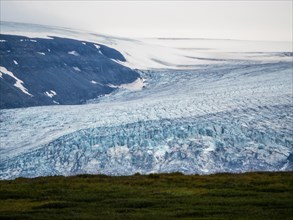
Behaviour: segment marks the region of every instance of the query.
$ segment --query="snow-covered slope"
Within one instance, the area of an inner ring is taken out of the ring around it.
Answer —
[[[78,30],[74,30],[66,28],[54,27],[6,22],[1,22],[1,33],[6,34],[19,35],[34,38],[50,38],[53,36],[69,38],[93,42],[106,45],[117,50],[122,53],[126,60],[123,64],[128,67],[136,69],[191,69],[198,68],[199,65],[222,63],[233,60],[258,60],[275,61],[276,59],[289,60],[291,59],[285,56],[279,56],[284,52],[288,52],[292,51],[292,42],[247,41],[235,40],[209,39],[201,39],[191,38],[181,39],[165,38],[143,39],[133,39],[110,36]]]
[[[239,41],[230,42],[231,49],[223,48],[220,40],[213,41],[197,49],[190,45],[182,47],[188,40],[155,39],[131,40],[77,32],[69,30],[56,29],[57,33],[61,32],[83,40],[91,38],[91,42],[110,45],[124,55],[128,66],[144,67],[149,70],[139,70],[141,79],[131,84],[117,86],[115,91],[107,95],[90,100],[86,105],[39,107],[0,110],[0,134],[1,144],[0,179],[10,179],[22,176],[31,177],[46,175],[72,175],[80,173],[101,173],[113,175],[128,175],[138,172],[144,173],[181,171],[187,173],[242,172],[256,170],[293,170],[293,139],[292,70],[292,49],[286,47],[292,43],[277,43],[278,48],[265,43],[254,42],[258,50],[249,49]],[[191,53],[193,57],[192,61],[183,57]],[[138,52],[138,48],[150,48]],[[178,60],[173,56],[180,56],[183,60]],[[170,50],[172,55],[164,57]],[[41,33],[39,27],[33,26]],[[49,28],[42,31],[53,31]]]

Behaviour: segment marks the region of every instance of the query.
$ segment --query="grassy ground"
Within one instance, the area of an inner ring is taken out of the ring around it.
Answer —
[[[128,220],[135,219],[187,219],[279,219],[293,219],[293,172],[286,172],[282,173],[258,173],[236,174],[221,174],[206,176],[171,174],[136,175],[125,177],[112,177],[100,175],[85,175],[70,177],[43,177],[32,179],[21,178],[11,181],[0,181],[0,219],[108,219],[124,219]]]

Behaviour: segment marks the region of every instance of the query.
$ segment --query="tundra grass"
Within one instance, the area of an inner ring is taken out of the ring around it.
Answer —
[[[179,173],[124,176],[114,177],[99,175],[83,175],[67,177],[60,176],[48,177],[41,177],[32,179],[20,178],[14,180],[0,181],[0,219],[48,219],[52,220],[63,219],[124,219],[128,220],[135,219],[161,220],[168,219],[248,219],[279,219],[293,219],[293,172],[221,174],[203,176],[195,175],[183,175]]]

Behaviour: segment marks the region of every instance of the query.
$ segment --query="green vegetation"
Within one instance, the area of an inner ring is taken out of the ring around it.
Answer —
[[[150,220],[157,219],[235,219],[293,219],[293,172],[279,172],[277,173],[217,174],[208,176],[173,174],[159,174],[112,177],[101,175],[83,175],[68,177],[57,176],[53,177],[41,177],[33,179],[21,178],[9,181],[0,181],[0,219],[48,219],[52,220],[61,219],[124,219],[128,220],[135,219],[146,219]]]

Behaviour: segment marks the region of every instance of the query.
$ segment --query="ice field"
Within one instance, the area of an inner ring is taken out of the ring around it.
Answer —
[[[236,172],[293,170],[293,77],[293,73],[291,43],[246,42],[226,40],[222,47],[215,48],[221,40],[186,40],[158,39],[130,40],[85,34],[80,34],[78,39],[85,38],[111,46],[122,53],[126,59],[126,66],[139,70],[140,78],[133,83],[119,86],[113,93],[90,100],[85,105],[62,105],[0,110],[0,134],[1,144],[0,179],[7,179],[53,175],[71,175],[83,173],[117,175],[130,175],[135,173],[180,172],[191,174],[204,174],[220,172]],[[75,32],[69,33],[70,37],[77,36]]]

